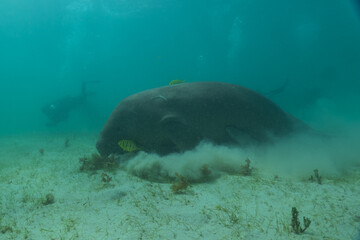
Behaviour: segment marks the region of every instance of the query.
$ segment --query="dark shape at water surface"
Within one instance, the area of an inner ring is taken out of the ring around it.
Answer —
[[[359,18],[360,20],[360,0],[352,0],[355,10],[356,11]]]
[[[360,0],[353,0],[356,8],[357,8],[357,9],[360,15]]]
[[[310,129],[304,123],[282,110],[274,103],[258,93],[244,87],[232,84],[219,82],[194,82],[156,88],[137,93],[122,100],[113,111],[103,128],[97,143],[97,149],[102,156],[107,156],[112,153],[121,154],[125,152],[117,145],[120,140],[132,140],[142,151],[156,153],[163,155],[190,150],[197,146],[203,139],[218,145],[234,145],[247,146],[251,144],[262,144],[293,133]]]

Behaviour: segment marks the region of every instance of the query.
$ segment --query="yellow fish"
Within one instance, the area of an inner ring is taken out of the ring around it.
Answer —
[[[139,146],[138,148],[137,145],[131,140],[120,140],[118,143],[118,144],[121,148],[123,150],[127,152],[132,152],[140,150]]]
[[[178,84],[185,83],[185,80],[181,80],[175,79],[177,80],[173,80],[168,84],[170,85],[174,85]]]

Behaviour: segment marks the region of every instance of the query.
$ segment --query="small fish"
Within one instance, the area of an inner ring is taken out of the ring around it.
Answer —
[[[139,146],[138,148],[137,145],[131,140],[120,140],[118,143],[118,144],[121,148],[123,150],[127,152],[132,152],[140,150]]]
[[[168,84],[170,85],[174,85],[178,84],[185,83],[185,80],[181,80],[175,79],[177,80],[173,80]]]

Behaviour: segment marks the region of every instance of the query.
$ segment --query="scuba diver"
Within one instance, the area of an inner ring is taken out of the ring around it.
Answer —
[[[287,78],[286,80],[283,84],[283,85],[278,88],[268,92],[264,94],[266,97],[270,98],[283,92],[287,86],[289,82],[289,81]]]
[[[45,124],[48,126],[55,126],[60,122],[65,121],[68,117],[69,112],[76,108],[77,107],[84,104],[86,102],[87,98],[90,94],[86,92],[86,87],[88,83],[95,83],[99,81],[83,81],[82,84],[81,90],[81,94],[78,96],[67,96],[59,99],[51,103],[46,105],[42,108],[42,112],[46,115],[49,121]]]

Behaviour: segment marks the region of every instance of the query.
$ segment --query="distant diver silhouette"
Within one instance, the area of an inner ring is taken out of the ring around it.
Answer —
[[[55,126],[59,123],[67,120],[70,111],[71,111],[77,107],[86,103],[87,99],[87,98],[90,94],[86,91],[86,87],[88,83],[96,83],[99,81],[83,81],[82,83],[81,90],[81,94],[78,96],[67,96],[59,99],[48,104],[44,106],[43,105],[42,111],[47,117],[49,121],[45,124],[48,126]]]
[[[283,85],[278,88],[273,90],[266,93],[265,92],[265,96],[269,97],[270,98],[283,92],[287,86],[289,82],[288,78],[283,84]]]
[[[354,4],[355,4],[355,8],[357,8],[357,9],[360,14],[360,0],[353,0]]]

